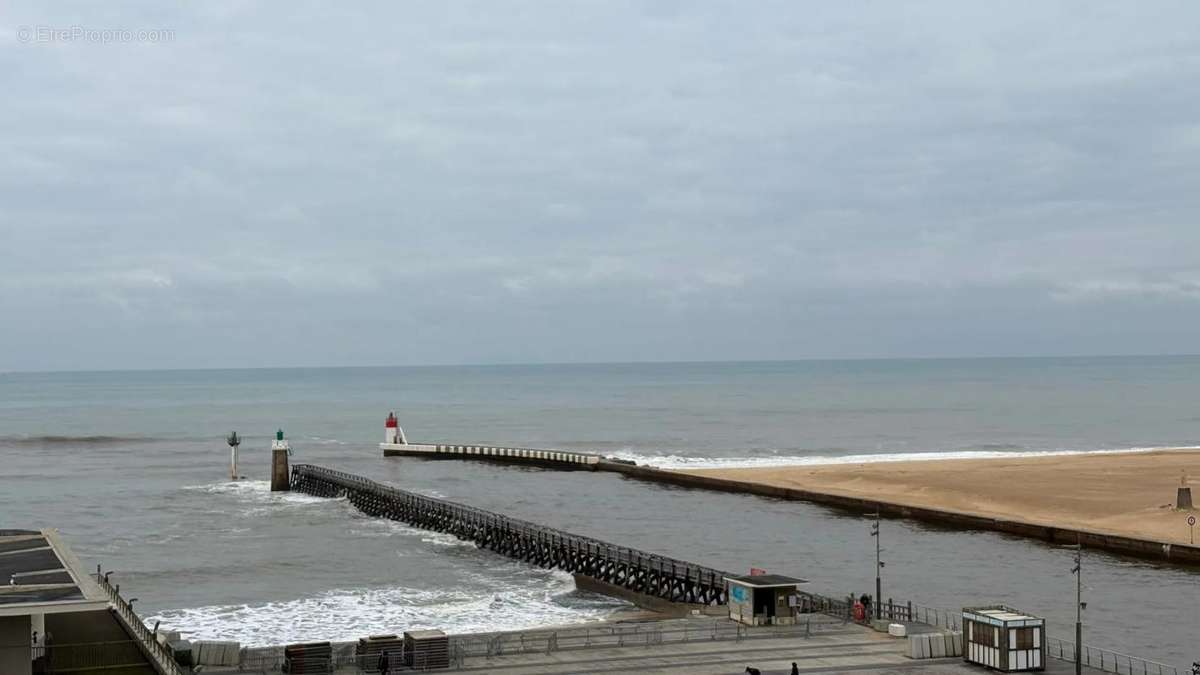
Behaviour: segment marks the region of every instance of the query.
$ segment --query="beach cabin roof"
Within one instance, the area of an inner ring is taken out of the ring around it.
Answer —
[[[1044,619],[1023,613],[1007,606],[999,605],[984,607],[963,609],[963,617],[997,626],[1029,626],[1040,625],[1044,624]]]
[[[726,580],[736,582],[742,585],[757,588],[795,587],[800,584],[807,583],[807,580],[774,574],[768,574],[766,575],[750,575],[731,577],[725,577]]]

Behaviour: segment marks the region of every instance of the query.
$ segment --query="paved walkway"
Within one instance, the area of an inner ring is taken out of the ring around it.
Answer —
[[[809,626],[739,629],[731,622],[697,617],[630,624],[600,624],[547,630],[460,636],[464,652],[481,655],[465,657],[448,671],[505,675],[573,675],[631,673],[650,675],[744,675],[746,666],[756,667],[764,675],[788,675],[793,661],[802,673],[841,673],[891,675],[987,675],[991,671],[964,663],[960,658],[914,660],[907,657],[908,642],[860,626],[826,618]],[[281,658],[243,669],[206,669],[210,673],[278,673]],[[334,650],[347,659],[335,672],[339,675],[362,675],[352,658],[352,644],[347,643]],[[1074,664],[1049,658],[1046,673],[1050,675],[1074,675]],[[1084,668],[1085,675],[1102,675],[1100,670]]]
[[[764,673],[790,673],[790,665],[794,660],[803,672],[821,672],[911,669],[916,664],[923,667],[933,663],[928,661],[915,662],[903,655],[908,642],[887,637],[853,625],[841,629],[822,632],[811,637],[754,638],[737,641],[713,641],[565,650],[546,653],[466,658],[461,672],[486,672],[501,675],[550,675],[586,673],[707,674],[743,673],[747,665],[758,668]]]
[[[752,639],[661,644],[620,647],[600,647],[487,657],[465,658],[460,672],[506,675],[563,675],[629,673],[645,675],[742,675],[748,665],[757,668],[765,675],[787,675],[794,661],[802,673],[900,673],[916,675],[985,675],[990,671],[964,663],[961,658],[914,660],[907,657],[908,640],[891,638],[860,626],[848,625],[835,629],[825,629],[811,636],[761,637]],[[1073,664],[1051,659],[1046,672],[1050,675],[1073,675]],[[1085,675],[1100,675],[1100,671],[1085,668]]]

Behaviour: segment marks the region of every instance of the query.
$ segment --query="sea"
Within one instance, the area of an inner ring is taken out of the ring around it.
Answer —
[[[665,467],[724,467],[1091,452],[1200,445],[1200,356],[1039,358],[262,369],[24,373],[0,374],[0,528],[58,528],[88,569],[104,566],[147,621],[196,639],[224,639],[259,646],[436,628],[453,633],[531,628],[602,620],[625,603],[575,588],[572,577],[507,559],[454,538],[363,515],[343,500],[269,491],[270,440],[282,428],[293,448],[292,460],[341,469],[424,494],[470,504],[586,535],[732,571],[756,567],[809,579],[808,590],[839,596],[873,591],[875,551],[868,518],[815,505],[658,485],[611,474],[381,456],[385,417],[393,409],[410,440],[508,445],[596,452]],[[951,530],[898,519],[881,523],[884,596],[950,610],[1002,602],[1048,619],[1050,636],[1071,639],[1076,618],[1072,550],[991,532]],[[1200,570],[1088,551],[1083,556],[1084,635],[1088,644],[1188,668],[1200,658]],[[241,435],[241,480],[230,480],[227,433]]]

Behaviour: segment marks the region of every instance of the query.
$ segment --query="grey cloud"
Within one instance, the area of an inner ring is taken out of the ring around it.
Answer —
[[[93,6],[17,2],[0,12],[0,70],[7,95],[0,114],[0,295],[0,369],[312,364],[1078,353],[1194,351],[1199,294],[1200,120],[1200,51],[1194,2],[1162,3],[1153,8],[1089,3],[977,5],[947,2],[829,6],[788,3],[381,3],[364,7],[243,3],[186,7],[134,3]],[[175,41],[161,44],[21,44],[17,25],[174,28]]]

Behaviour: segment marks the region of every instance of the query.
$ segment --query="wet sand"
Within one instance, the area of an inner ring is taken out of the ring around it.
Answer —
[[[834,465],[690,470],[686,473],[962,513],[1180,544],[1189,544],[1188,514],[1174,509],[1177,489],[1185,472],[1196,503],[1200,507],[1200,449],[1163,449],[1143,452],[1005,458],[908,461]],[[1195,534],[1200,542],[1200,524]]]

